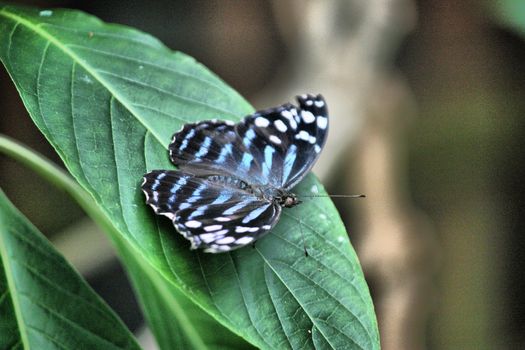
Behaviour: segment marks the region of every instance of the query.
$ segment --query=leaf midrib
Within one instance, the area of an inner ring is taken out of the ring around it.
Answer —
[[[7,11],[5,7],[0,10],[0,14],[14,21],[21,24],[30,29],[45,39],[53,44],[64,53],[69,56],[72,60],[81,66],[91,75],[117,100],[144,126],[146,130],[149,130],[158,142],[163,145],[162,137],[149,128],[143,119],[141,119],[138,113],[133,109],[131,101],[129,101],[112,88],[111,84],[107,81],[98,73],[96,69],[76,54],[76,53],[61,42],[53,35],[41,27],[22,17]]]
[[[6,7],[0,9],[0,15],[5,17],[14,21],[16,26],[20,24],[33,31],[47,41],[51,43],[72,59],[72,61],[80,66],[105,88],[112,96],[116,100],[125,108],[130,112],[130,114],[140,122],[146,130],[152,134],[159,144],[166,148],[161,136],[151,129],[140,116],[138,112],[133,109],[133,103],[113,89],[110,83],[101,76],[96,69],[80,57],[75,52],[65,45],[57,38],[41,27],[22,17],[8,11]],[[224,325],[235,333],[239,334],[238,330],[232,329],[230,325]],[[224,324],[220,319],[216,319],[220,322]],[[128,239],[127,235],[122,235],[124,236]],[[246,335],[240,335],[245,337]],[[191,299],[195,301],[192,297]]]

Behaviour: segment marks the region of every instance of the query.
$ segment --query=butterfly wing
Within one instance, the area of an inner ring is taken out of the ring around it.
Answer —
[[[313,166],[325,142],[328,128],[328,116],[325,102],[321,95],[304,95],[297,97],[299,107],[289,104],[257,112],[246,117],[238,124],[216,120],[187,124],[175,134],[169,148],[170,159],[181,171],[154,171],[145,175],[142,187],[148,203],[157,214],[169,217],[179,232],[192,242],[192,248],[203,248],[209,252],[220,252],[232,250],[250,243],[268,232],[280,218],[281,206],[274,201],[253,194],[247,187],[289,190],[300,181]]]
[[[299,103],[298,107],[288,103],[278,107],[257,112],[244,118],[241,122],[235,125],[231,122],[207,121],[185,125],[182,130],[175,134],[169,148],[171,161],[180,169],[195,174],[203,174],[222,173],[237,177],[251,184],[262,185],[270,185],[276,188],[290,189],[302,179],[314,164],[325,142],[328,129],[328,115],[325,101],[321,95],[303,95],[296,97]]]
[[[174,135],[169,148],[170,159],[179,169],[196,175],[217,174],[227,174],[241,179],[250,184],[263,184],[260,178],[260,168],[244,145],[237,134],[233,123],[214,120],[208,120],[184,125],[182,129]]]
[[[174,224],[180,233],[192,241],[192,249],[202,248],[207,252],[215,253],[228,251],[242,247],[257,240],[272,229],[280,217],[281,207],[273,203],[252,198],[235,202],[205,205],[198,207],[193,207],[178,211],[175,215]]]
[[[297,184],[311,168],[317,159],[321,150],[325,143],[328,129],[328,114],[326,104],[321,95],[304,95],[296,97],[300,107],[288,103],[278,107],[257,112],[247,117],[240,123],[235,126],[236,133],[242,138],[242,143],[248,152],[253,156],[261,171],[260,177],[274,187],[288,190]]]
[[[142,189],[146,197],[146,203],[152,207],[156,214],[169,217],[177,229],[183,236],[191,241],[193,249],[202,248],[209,252],[224,252],[241,247],[255,240],[265,234],[275,225],[280,215],[281,207],[270,202],[262,200],[247,192],[239,190],[238,184],[228,186],[224,183],[218,183],[202,177],[197,177],[192,174],[176,171],[155,170],[145,175],[143,180]]]

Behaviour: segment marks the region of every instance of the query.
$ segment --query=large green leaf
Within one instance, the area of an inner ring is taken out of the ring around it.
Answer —
[[[159,345],[163,349],[251,349],[250,345],[224,327],[192,302],[178,289],[167,283],[157,270],[147,263],[114,227],[86,192],[61,169],[48,160],[35,152],[7,137],[0,135],[0,151],[27,166],[35,172],[72,196],[78,203],[109,235],[116,247],[130,277],[143,307],[151,328]],[[0,334],[12,334],[11,328],[16,325],[16,320],[8,318],[3,325],[0,321]],[[0,305],[0,315],[9,314],[12,303]],[[2,307],[8,308],[4,313]]]
[[[58,348],[69,349],[139,349],[132,335],[111,310],[48,242],[16,209],[0,190],[0,349],[54,349]]]
[[[152,37],[127,27],[105,24],[97,19],[79,12],[66,10],[38,10],[3,5],[0,9],[0,59],[9,72],[32,118],[60,155],[70,172],[91,195],[123,237],[164,277],[167,291],[175,284],[191,299],[227,327],[260,348],[295,348],[302,347],[375,349],[379,347],[377,327],[372,302],[358,262],[336,210],[328,199],[315,199],[285,212],[273,232],[258,242],[255,249],[245,248],[233,253],[213,255],[190,251],[188,242],[175,232],[168,221],[156,218],[145,205],[139,189],[140,178],[147,170],[172,167],[167,158],[167,146],[173,133],[185,122],[213,118],[238,119],[253,110],[239,95],[192,58],[169,50]],[[323,189],[311,174],[295,191],[301,193]],[[301,228],[307,238],[309,257],[305,257],[302,249]]]
[[[119,245],[119,251],[125,263],[134,286],[137,291],[149,324],[161,349],[201,349],[226,350],[241,349],[246,350],[252,348],[246,342],[223,327],[186,297],[181,291],[168,285],[160,274],[148,264],[138,259],[131,249],[127,248],[123,245]]]

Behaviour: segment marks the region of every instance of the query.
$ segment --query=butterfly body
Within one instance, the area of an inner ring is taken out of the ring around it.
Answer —
[[[298,97],[299,107],[288,103],[278,107],[256,112],[237,123],[215,120],[186,124],[175,134],[169,147],[170,159],[180,170],[154,170],[144,176],[142,187],[147,202],[157,214],[167,216],[182,235],[191,241],[193,249],[200,248],[213,253],[229,251],[254,242],[272,229],[278,221],[283,208],[290,208],[300,203],[296,195],[290,191],[306,174],[314,164],[325,142],[328,126],[328,117],[325,102],[321,95],[303,95]]]

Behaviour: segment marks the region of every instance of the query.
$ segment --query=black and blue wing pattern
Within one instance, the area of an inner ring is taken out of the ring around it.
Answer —
[[[192,249],[203,248],[208,252],[218,252],[227,251],[250,243],[269,231],[276,223],[281,211],[281,207],[267,200],[262,200],[243,190],[244,183],[228,177],[214,175],[203,177],[199,177],[179,171],[157,170],[145,175],[142,188],[146,196],[146,203],[150,205],[158,215],[163,215],[169,218],[180,233],[192,243]]]
[[[260,111],[244,118],[236,127],[236,131],[241,138],[247,152],[252,155],[261,172],[258,176],[263,178],[265,182],[278,188],[289,190],[303,178],[315,163],[325,142],[328,129],[328,118],[326,104],[321,95],[304,95],[296,97],[299,103],[298,107],[291,104],[285,104],[279,107]]]
[[[303,95],[297,97],[299,105],[287,104],[274,108],[256,112],[236,124],[228,121],[213,120],[187,124],[175,134],[169,147],[170,160],[178,167],[178,171],[156,170],[145,175],[142,186],[147,202],[157,214],[167,216],[182,235],[191,241],[193,249],[201,248],[208,252],[223,252],[238,248],[255,241],[273,228],[279,219],[282,207],[290,207],[299,204],[294,194],[287,192],[302,179],[314,164],[325,142],[328,129],[328,117],[325,102],[321,95]]]
[[[169,146],[170,160],[181,170],[190,172],[197,175],[216,174],[223,174],[238,177],[248,183],[263,184],[259,180],[261,171],[259,165],[253,162],[253,157],[248,149],[244,147],[236,131],[236,125],[231,122],[225,121],[210,120],[184,125],[182,129],[173,136],[172,142]]]

